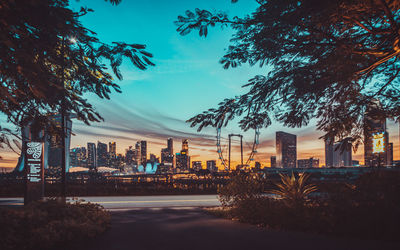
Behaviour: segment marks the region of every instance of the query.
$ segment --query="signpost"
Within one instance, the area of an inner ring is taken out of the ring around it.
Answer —
[[[26,147],[25,156],[25,162],[26,184],[24,202],[25,205],[33,201],[40,200],[44,197],[44,159],[43,155],[44,143],[42,142],[35,142],[29,141],[31,142],[26,142],[25,149]]]

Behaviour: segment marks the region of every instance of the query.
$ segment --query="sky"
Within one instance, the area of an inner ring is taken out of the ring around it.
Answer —
[[[169,0],[126,0],[114,7],[108,2],[96,0],[83,0],[79,1],[71,1],[71,7],[78,11],[82,5],[91,8],[95,11],[81,18],[83,25],[96,32],[103,42],[123,41],[127,43],[145,44],[147,51],[153,54],[153,62],[157,65],[144,71],[138,70],[126,60],[121,69],[124,79],[116,82],[121,86],[122,93],[113,93],[110,100],[100,99],[93,95],[86,96],[106,121],[88,126],[78,121],[73,120],[73,134],[70,147],[86,146],[88,142],[105,142],[116,141],[117,153],[124,154],[126,149],[141,140],[148,140],[148,152],[160,156],[160,149],[166,147],[167,138],[172,137],[174,141],[174,152],[181,150],[181,141],[186,137],[189,141],[189,151],[192,161],[217,160],[216,145],[216,130],[212,128],[203,129],[200,133],[190,127],[186,120],[210,108],[214,107],[225,98],[236,97],[247,90],[240,87],[254,76],[260,74],[265,74],[271,69],[267,67],[261,68],[257,66],[252,67],[245,65],[238,68],[224,70],[219,60],[227,49],[232,32],[229,28],[211,28],[206,38],[199,36],[196,31],[184,36],[179,35],[173,22],[188,9],[192,11],[196,8],[212,10],[224,10],[231,16],[242,16],[252,12],[256,6],[256,1],[241,1],[232,5],[230,0],[205,0],[201,1]],[[297,135],[297,159],[313,157],[320,159],[320,165],[324,164],[324,143],[319,137],[323,134],[316,130],[314,120],[307,127],[291,129],[275,123],[268,128],[260,130],[260,143],[255,160],[260,162],[263,166],[268,165],[270,156],[275,154],[275,131],[284,131]],[[225,139],[229,133],[244,133],[244,152],[248,155],[250,146],[253,142],[254,131],[241,132],[235,122],[222,130],[222,135]],[[18,154],[6,149],[1,149],[0,167],[15,167]],[[399,160],[399,128],[393,122],[389,122],[390,141],[394,143],[395,149],[394,158]],[[363,155],[362,146],[352,158],[362,161]],[[239,150],[238,141],[233,141],[234,149]],[[241,154],[233,153],[234,160],[238,160]],[[4,124],[4,117],[0,122]],[[224,149],[227,143],[223,143]]]

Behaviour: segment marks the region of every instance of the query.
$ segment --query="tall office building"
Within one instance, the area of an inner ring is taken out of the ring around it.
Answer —
[[[187,153],[188,154],[189,154],[189,150],[188,141],[187,139],[183,139],[182,142],[182,151],[186,151]]]
[[[351,143],[343,144],[346,142],[338,142],[333,145],[333,167],[338,167],[351,166],[353,165],[352,160],[352,145]]]
[[[379,111],[381,106],[380,102],[377,99],[370,104],[368,106],[365,113],[364,118],[364,161],[366,166],[376,167],[381,166],[388,165],[388,150],[382,153],[373,153],[373,134],[380,133],[384,133],[384,142],[387,146],[389,141],[389,136],[387,132],[386,123],[386,118],[381,116],[381,112]]]
[[[182,151],[181,149],[180,153],[176,153],[176,167],[181,169],[182,170],[188,170],[190,167],[190,159],[189,152],[188,141],[187,139],[183,139],[182,142]]]
[[[387,165],[391,166],[392,164],[393,166],[393,143],[389,143],[387,149],[388,151],[387,158],[388,156]]]
[[[271,156],[270,158],[271,168],[276,168],[276,156]]]
[[[135,165],[137,164],[136,159],[136,150],[134,150],[132,146],[128,146],[130,147],[126,150],[125,157],[125,163],[128,165],[134,164]]]
[[[99,141],[98,140],[97,147],[97,165],[100,166],[106,166],[107,164],[107,158],[108,154],[107,149],[107,144],[103,143],[102,143]]]
[[[166,166],[173,167],[174,163],[173,165],[174,158],[173,151],[173,140],[172,138],[168,138],[167,143],[167,148],[162,149],[161,152],[161,162]]]
[[[281,131],[277,131],[279,132],[276,132],[276,159],[277,167],[284,168],[296,168],[297,154],[297,136],[292,134],[286,133]]]
[[[334,152],[333,141],[330,139],[326,139],[325,142],[325,167],[333,167],[333,162]]]
[[[70,151],[70,166],[74,167],[78,167],[83,166],[86,159],[86,148],[84,147],[75,147],[77,148],[72,148]]]
[[[173,140],[172,138],[168,138],[167,143],[167,148],[169,151],[171,156],[172,154],[173,156]]]
[[[207,169],[211,172],[217,172],[218,170],[217,166],[216,165],[216,160],[210,160],[206,162],[207,166]]]
[[[141,152],[141,159],[140,157],[141,161],[141,165],[142,163],[144,166],[147,161],[147,141],[142,141],[140,142],[141,148],[140,146]]]
[[[94,143],[87,143],[87,165],[90,171],[91,170],[97,170],[97,159],[96,144]]]
[[[139,142],[138,141],[135,145],[134,156],[133,158],[136,165],[138,166],[142,164],[141,157],[141,143]]]
[[[297,167],[300,168],[318,168],[319,166],[319,159],[315,159],[312,157],[308,159],[299,159],[297,162]]]
[[[149,160],[151,164],[158,163],[159,163],[159,158],[155,157],[157,156],[153,154],[150,154],[149,159]]]
[[[202,169],[202,162],[200,161],[193,161],[192,164],[192,169],[196,171],[198,171]]]
[[[115,159],[116,157],[116,142],[109,142],[109,158],[111,159]]]

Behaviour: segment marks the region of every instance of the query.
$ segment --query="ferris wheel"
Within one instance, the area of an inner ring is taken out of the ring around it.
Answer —
[[[229,134],[227,138],[222,137],[221,128],[217,128],[217,137],[216,135],[217,142],[216,144],[217,148],[217,152],[219,156],[219,159],[226,170],[231,171],[231,154],[232,142],[232,138],[237,137],[240,139],[241,159],[241,166],[249,165],[250,161],[254,161],[254,157],[257,152],[257,148],[259,144],[259,137],[260,133],[258,128],[254,129],[254,138],[252,143],[246,143],[246,144],[250,151],[246,160],[245,165],[243,158],[243,135],[239,134]],[[225,144],[227,139],[228,145]],[[227,159],[226,158],[226,153],[228,154]]]

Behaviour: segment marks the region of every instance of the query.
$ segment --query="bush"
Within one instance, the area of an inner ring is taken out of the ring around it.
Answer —
[[[23,208],[5,209],[0,209],[0,244],[3,249],[48,249],[67,244],[78,243],[81,239],[90,238],[102,233],[109,227],[110,219],[110,214],[99,205],[90,203],[83,203],[79,201],[72,203],[63,203],[53,199],[44,201],[34,202]]]
[[[280,230],[287,230],[310,231],[349,237],[375,239],[398,240],[400,219],[400,173],[386,170],[364,174],[352,185],[344,183],[339,184],[335,190],[325,195],[317,196],[312,200],[306,199],[306,192],[300,192],[303,196],[291,189],[300,185],[284,185],[280,189],[282,199],[273,199],[256,192],[258,184],[247,177],[242,176],[232,180],[228,189],[222,190],[226,192],[219,195],[232,202],[230,209],[223,211],[225,217],[236,219],[240,221]]]
[[[231,207],[236,205],[239,201],[246,200],[256,198],[261,196],[264,190],[265,182],[264,178],[260,174],[252,173],[243,173],[239,172],[233,175],[228,183],[224,187],[219,188],[218,192],[220,201],[224,207]]]

